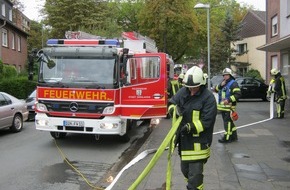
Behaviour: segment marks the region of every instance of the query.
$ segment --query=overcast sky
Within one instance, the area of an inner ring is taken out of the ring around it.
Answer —
[[[39,16],[39,11],[43,5],[45,1],[46,0],[20,0],[24,5],[25,6],[25,10],[24,13],[29,19],[39,21],[41,20]],[[263,11],[265,11],[265,1],[267,0],[237,0],[240,4],[244,4],[244,3],[249,5],[253,5],[255,9]]]
[[[243,4],[244,4],[244,3],[249,5],[253,5],[255,9],[263,11],[267,10],[266,9],[266,5],[265,7],[266,1],[267,0],[236,0],[238,3]]]

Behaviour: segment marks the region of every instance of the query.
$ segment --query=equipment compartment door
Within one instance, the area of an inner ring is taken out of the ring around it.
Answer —
[[[122,109],[121,114],[124,117],[139,119],[151,118],[158,117],[165,117],[167,110],[167,79],[166,54],[162,53],[148,53],[144,54],[138,54],[133,57],[128,59],[125,69],[125,73],[124,86],[121,88],[120,99]]]

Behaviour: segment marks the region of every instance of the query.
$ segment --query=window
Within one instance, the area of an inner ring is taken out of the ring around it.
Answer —
[[[237,53],[239,54],[243,54],[247,52],[247,44],[245,43],[243,44],[238,44],[237,47]]]
[[[277,68],[278,70],[278,59],[277,54],[276,56],[272,56],[271,59],[272,68]]]
[[[11,45],[11,49],[15,50],[15,33],[12,33]]]
[[[6,29],[2,29],[2,46],[7,47],[8,47],[8,37],[7,30]]]
[[[278,20],[277,15],[275,16],[271,19],[272,27],[272,36],[276,36],[278,33]]]
[[[20,53],[21,49],[21,40],[20,36],[17,36],[17,49]]]
[[[2,7],[2,16],[4,16],[5,18],[6,14],[5,5],[3,2]]]
[[[131,79],[136,79],[137,71],[137,65],[136,67],[137,63],[135,59],[130,59],[129,64],[130,62],[130,73],[129,74]]]
[[[21,67],[22,68],[20,64],[17,68],[18,73],[22,72],[21,71]]]
[[[248,71],[247,67],[241,67],[243,66],[237,68],[237,74],[241,76],[245,76],[245,75]]]
[[[288,77],[290,65],[289,54],[287,53],[283,53],[281,57],[282,57],[281,64],[281,74]]]
[[[127,62],[125,76],[126,76],[125,85],[132,85],[156,81],[159,79],[160,75],[160,58],[158,57],[138,57],[134,58],[130,58]]]
[[[9,20],[12,21],[12,9],[9,9]]]
[[[12,102],[9,97],[3,94],[0,94],[0,106],[3,106],[11,104]]]
[[[160,63],[159,58],[144,58],[142,59],[141,68],[141,78],[159,78]]]

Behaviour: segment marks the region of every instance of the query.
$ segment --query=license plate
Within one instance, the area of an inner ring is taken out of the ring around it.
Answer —
[[[63,125],[66,126],[79,127],[83,127],[84,125],[84,121],[63,121]]]

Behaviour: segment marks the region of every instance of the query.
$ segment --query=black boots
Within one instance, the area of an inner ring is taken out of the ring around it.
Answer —
[[[237,131],[233,131],[232,134],[232,136],[230,138],[232,142],[237,141],[238,141]]]
[[[222,138],[217,141],[220,143],[230,143],[231,142],[230,139],[228,140],[227,141],[225,136],[222,137]]]
[[[225,135],[220,139],[217,141],[220,143],[229,143],[233,142],[238,141],[238,139],[237,132],[235,131],[233,131],[231,137],[230,135],[229,140],[226,140],[226,136]]]

